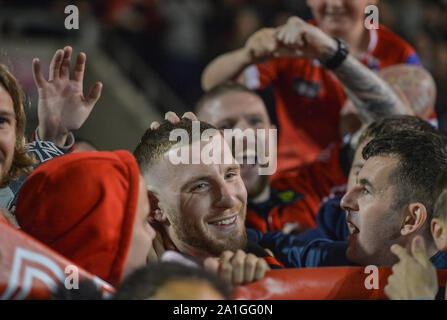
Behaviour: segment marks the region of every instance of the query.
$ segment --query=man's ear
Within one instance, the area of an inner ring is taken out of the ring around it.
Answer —
[[[148,197],[150,204],[150,216],[152,221],[155,221],[164,224],[170,225],[169,219],[160,206],[160,203],[157,197],[153,192],[148,190]]]
[[[444,220],[437,218],[433,218],[430,225],[430,230],[436,246],[439,251],[446,251],[447,249],[447,229]]]
[[[427,212],[426,207],[421,203],[417,202],[415,203],[411,203],[408,207],[409,212],[405,219],[405,220],[401,228],[401,235],[406,236],[412,234],[416,232],[422,228],[427,219]]]

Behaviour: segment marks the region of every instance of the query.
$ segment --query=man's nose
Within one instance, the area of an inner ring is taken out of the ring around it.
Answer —
[[[351,190],[346,193],[341,200],[340,207],[347,212],[352,211],[359,211],[358,204],[355,190]]]
[[[215,203],[215,206],[222,209],[228,209],[232,208],[236,206],[238,201],[231,189],[231,186],[230,186],[225,183],[223,183],[220,187],[220,188],[217,194],[217,199]]]

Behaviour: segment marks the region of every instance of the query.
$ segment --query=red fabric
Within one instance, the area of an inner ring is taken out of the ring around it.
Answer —
[[[272,177],[272,183],[279,188],[299,188],[299,186],[305,183],[314,193],[314,197],[320,199],[320,202],[332,194],[338,193],[340,191],[344,192],[347,181],[347,178],[340,165],[340,153],[342,146],[342,142],[338,142],[332,144],[327,148],[318,156],[317,160],[298,169],[285,172],[276,176]]]
[[[388,278],[391,273],[391,268],[377,268],[378,276],[377,282],[378,288],[372,288],[368,289],[366,284],[371,284],[372,271],[368,270],[364,267],[325,267],[323,268],[312,268],[292,269],[274,270],[267,272],[265,277],[259,281],[254,282],[246,285],[236,287],[233,297],[239,300],[354,300],[379,300],[387,299],[384,291]],[[438,282],[440,287],[445,287],[447,276],[447,270],[437,270],[438,276]]]
[[[320,153],[332,142],[339,141],[339,113],[346,99],[346,95],[338,79],[329,71],[320,66],[318,62],[310,60],[284,59],[278,59],[257,65],[259,88],[263,89],[272,83],[275,96],[277,116],[279,125],[278,148],[278,172],[298,167],[315,160]],[[371,48],[362,61],[368,67],[376,71],[395,64],[406,63],[409,56],[415,53],[412,47],[393,33],[381,25],[379,29],[370,32],[372,39],[377,35],[377,45]],[[305,83],[310,83],[314,86],[306,87]],[[308,92],[315,90],[314,94]],[[251,82],[247,78],[247,83]]]
[[[139,189],[139,169],[134,157],[127,151],[80,153],[62,156],[47,162],[38,167],[26,181],[21,190],[17,201],[16,216],[19,224],[23,230],[90,272],[114,285],[120,284],[132,236],[133,226],[137,208]]]
[[[67,259],[20,230],[16,229],[5,222],[0,224],[0,300],[6,299],[10,300],[23,299],[51,299],[51,293],[59,284],[64,283],[66,276],[64,272],[67,266],[74,266],[73,262]],[[115,290],[112,286],[80,268],[78,268],[80,281],[87,279],[96,283],[104,293],[113,294]]]
[[[299,227],[297,232],[299,233],[316,227],[316,216],[321,203],[324,199],[332,194],[337,193],[337,190],[344,191],[347,178],[341,168],[339,160],[341,147],[341,143],[336,143],[327,148],[314,162],[298,169],[286,171],[278,174],[272,177],[271,184],[277,192],[292,190],[303,195],[302,198],[290,203],[278,203],[278,205],[272,208],[268,215],[267,220],[263,218],[252,208],[248,208],[246,222],[246,226],[263,232],[274,231],[283,231],[287,223],[293,224],[297,223]]]

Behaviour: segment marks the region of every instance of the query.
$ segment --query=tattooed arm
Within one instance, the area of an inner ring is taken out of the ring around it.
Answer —
[[[341,65],[333,71],[344,87],[349,97],[352,101],[363,122],[369,123],[379,118],[396,114],[408,114],[409,111],[394,90],[382,79],[351,55],[348,55]],[[318,59],[323,63],[332,57],[337,50],[337,44],[335,40],[327,35],[317,27],[311,25],[296,17],[291,17],[285,25],[277,29],[277,39],[285,45],[295,48],[296,58],[307,59]]]
[[[401,100],[395,91],[388,85],[386,81],[381,78],[361,63],[350,54],[345,61],[337,68],[333,71],[342,84],[349,98],[354,105],[362,122],[367,124],[384,117],[397,114],[408,114],[409,110]],[[336,46],[328,48],[323,57],[332,56],[336,50]]]

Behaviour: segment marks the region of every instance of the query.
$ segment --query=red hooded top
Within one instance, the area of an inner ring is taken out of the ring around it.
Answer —
[[[114,152],[89,152],[65,155],[44,163],[33,172],[22,187],[17,201],[16,216],[19,224],[23,230],[85,269],[113,285],[118,285],[121,281],[126,260],[132,237],[133,228],[138,202],[140,173],[135,158],[128,151],[116,151]]]

